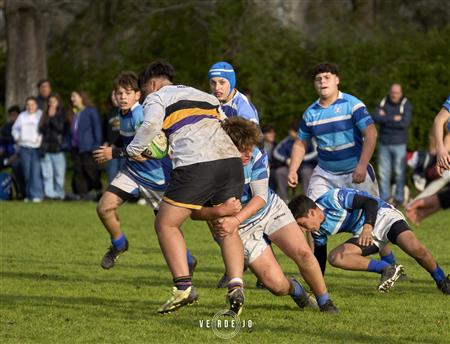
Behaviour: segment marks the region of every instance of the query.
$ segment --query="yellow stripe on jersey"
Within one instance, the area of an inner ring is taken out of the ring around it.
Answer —
[[[162,199],[166,202],[173,205],[181,207],[195,210],[199,210],[203,208],[202,207],[201,205],[196,205],[184,203],[174,201],[174,200],[169,199],[169,198],[164,196]]]
[[[217,117],[219,120],[220,115],[217,108],[212,109],[191,108],[187,109],[183,109],[175,111],[165,118],[163,122],[162,128],[166,130],[178,122],[188,117],[193,116],[200,116],[204,115]]]

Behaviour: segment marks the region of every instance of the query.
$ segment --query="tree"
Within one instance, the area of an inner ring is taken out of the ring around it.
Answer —
[[[32,95],[36,95],[36,84],[38,80],[47,77],[46,47],[47,27],[46,12],[42,10],[45,0],[5,0],[5,7],[7,48],[6,83],[6,95],[5,99],[6,107],[15,104],[23,104],[26,97]]]

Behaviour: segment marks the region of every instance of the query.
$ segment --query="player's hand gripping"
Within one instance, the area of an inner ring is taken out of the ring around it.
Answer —
[[[213,222],[216,233],[219,237],[224,237],[230,234],[231,234],[237,230],[240,223],[240,220],[235,216],[227,216],[217,219],[214,223]]]
[[[368,224],[363,225],[363,229],[358,239],[358,244],[362,246],[369,246],[371,245],[373,241],[372,236],[372,229],[373,229],[372,225]]]
[[[99,149],[98,149],[93,152],[93,156],[96,162],[100,164],[102,163],[106,163],[107,161],[112,160],[112,147],[106,146],[100,146]]]
[[[220,208],[220,217],[235,215],[239,213],[242,208],[241,203],[239,199],[233,197],[228,199],[217,208]]]
[[[290,172],[292,171],[289,171],[288,178],[288,185],[291,187],[295,188],[297,186],[298,182],[298,175],[296,171]]]
[[[358,184],[364,182],[366,178],[367,170],[367,166],[363,164],[359,163],[358,164],[355,169],[352,176],[352,182],[356,184]]]
[[[442,175],[443,171],[448,170],[450,169],[450,156],[448,152],[444,150],[438,150],[437,153],[437,158],[436,169],[438,174],[441,175]]]

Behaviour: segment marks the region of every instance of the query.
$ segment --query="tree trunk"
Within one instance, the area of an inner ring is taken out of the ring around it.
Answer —
[[[6,107],[17,104],[22,107],[26,97],[33,95],[37,95],[37,90],[36,83],[41,79],[47,77],[46,41],[47,33],[44,6],[43,0],[5,0],[5,6],[7,49],[6,78],[6,95],[5,99]]]

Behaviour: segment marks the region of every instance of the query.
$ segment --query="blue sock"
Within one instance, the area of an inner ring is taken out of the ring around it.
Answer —
[[[445,279],[445,274],[443,270],[438,266],[437,266],[435,270],[430,273],[435,282],[437,282],[437,283]]]
[[[187,250],[187,255],[188,265],[192,265],[193,263],[193,258],[189,250]]]
[[[119,238],[114,240],[114,239],[111,238],[112,245],[118,250],[123,250],[126,246],[126,238],[124,234],[122,234]]]
[[[380,261],[373,259],[369,262],[368,269],[369,272],[381,273],[383,269],[387,266],[392,265],[382,260]]]
[[[294,297],[298,297],[302,295],[305,292],[303,288],[298,281],[297,281],[293,279],[290,280],[291,284],[291,286],[292,292],[291,290],[290,295]]]
[[[390,265],[391,265],[395,264],[396,260],[394,255],[392,251],[391,252],[391,253],[385,256],[381,256],[381,260],[386,262]]]
[[[317,296],[316,297],[317,302],[319,306],[321,306],[325,304],[330,298],[329,299],[329,295],[330,294],[327,293]]]

